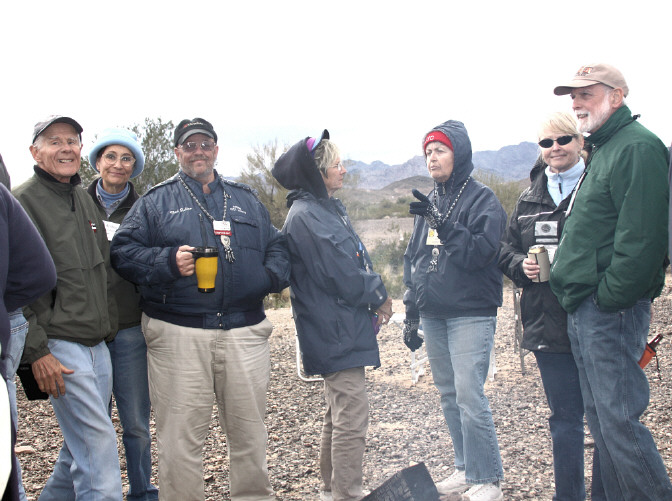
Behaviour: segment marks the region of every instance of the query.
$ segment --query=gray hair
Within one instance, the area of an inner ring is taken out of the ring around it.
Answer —
[[[326,177],[326,172],[328,168],[332,166],[340,155],[340,151],[336,145],[328,139],[324,139],[320,143],[316,149],[315,148],[314,156],[317,167],[321,174]]]
[[[45,139],[44,133],[40,133],[36,138],[33,144],[34,148],[41,149],[44,145]],[[75,133],[77,140],[78,144],[81,148],[82,142],[80,137],[79,134]]]

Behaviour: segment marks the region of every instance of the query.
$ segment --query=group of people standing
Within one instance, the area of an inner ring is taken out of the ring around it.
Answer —
[[[180,171],[139,197],[130,180],[143,171],[144,155],[133,132],[111,128],[99,134],[88,158],[100,175],[86,190],[78,187],[82,127],[71,117],[52,116],[35,125],[31,147],[36,173],[12,194],[0,188],[2,245],[0,263],[3,297],[0,337],[3,361],[10,346],[9,313],[16,310],[27,330],[23,355],[40,389],[49,395],[65,441],[40,500],[121,500],[123,496],[115,430],[110,418],[113,394],[122,424],[130,499],[195,500],[204,500],[202,451],[215,401],[228,446],[231,500],[274,499],[266,459],[267,434],[264,421],[270,372],[269,337],[273,328],[264,313],[263,298],[288,286],[305,370],[323,376],[325,404],[320,450],[321,500],[354,501],[364,497],[363,466],[369,409],[364,368],[381,366],[376,333],[393,316],[392,301],[342,203],[334,197],[348,172],[328,131],[296,142],[277,161],[271,173],[288,191],[289,214],[281,231],[271,224],[268,212],[250,187],[223,178],[215,169],[218,151],[216,129],[204,118],[185,119],[176,126],[173,140]],[[493,190],[474,179],[471,144],[464,123],[450,119],[425,133],[422,148],[434,187],[428,195],[416,191],[408,212],[417,216],[404,258],[404,343],[413,351],[424,343],[453,445],[455,472],[435,485],[440,495],[471,501],[502,500],[503,468],[492,414],[484,389],[502,294],[502,271],[522,289],[523,347],[534,351],[549,405],[557,500],[584,500],[583,414],[596,441],[591,498],[613,500],[672,499],[672,485],[648,429],[638,420],[648,404],[648,381],[638,362],[647,341],[650,304],[663,287],[667,251],[668,153],[662,142],[637,122],[623,101],[629,90],[619,71],[606,64],[583,66],[569,84],[555,88],[556,95],[571,94],[576,115],[555,112],[539,128],[540,157],[509,221]],[[211,248],[218,259],[213,287],[198,286],[197,260],[201,248]],[[545,245],[552,263],[549,281],[540,281],[540,266],[527,256],[530,246]],[[159,488],[151,483],[150,402],[156,416]],[[20,468],[15,460],[5,498],[22,499]],[[3,376],[9,384],[15,373],[3,363]]]

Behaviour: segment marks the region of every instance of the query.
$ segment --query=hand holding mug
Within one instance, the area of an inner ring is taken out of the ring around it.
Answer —
[[[192,252],[195,248],[191,246],[187,245],[183,245],[178,248],[176,256],[176,264],[181,275],[186,277],[194,274],[195,268],[195,260]]]

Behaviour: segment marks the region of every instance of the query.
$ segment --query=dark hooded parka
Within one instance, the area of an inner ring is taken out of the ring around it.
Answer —
[[[445,223],[448,228],[440,233],[446,237],[439,246],[428,244],[428,227],[424,218],[416,215],[413,232],[404,255],[404,281],[407,288],[404,299],[408,319],[418,315],[434,318],[452,318],[470,316],[496,316],[497,309],[502,303],[502,274],[497,265],[501,236],[506,226],[506,213],[492,190],[471,177],[473,169],[471,144],[465,127],[461,122],[450,120],[432,129],[443,132],[450,140],[453,146],[454,162],[451,176],[447,181],[435,184],[435,189],[427,195],[435,203],[442,214],[451,213]],[[433,251],[438,252],[437,271],[429,271]]]
[[[291,300],[305,371],[311,374],[327,374],[355,367],[380,366],[379,351],[371,314],[388,298],[381,276],[373,272],[370,257],[351,224],[344,206],[339,200],[329,197],[320,172],[306,144],[307,138],[294,145],[276,161],[272,173],[281,185],[290,191],[287,197],[289,212],[282,230],[286,236],[291,258]],[[326,131],[322,138],[329,137]]]

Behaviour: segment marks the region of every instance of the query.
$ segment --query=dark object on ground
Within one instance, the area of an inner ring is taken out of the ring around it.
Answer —
[[[439,495],[435,485],[424,463],[421,462],[416,465],[406,468],[396,473],[379,487],[365,497],[362,501],[439,501]]]

